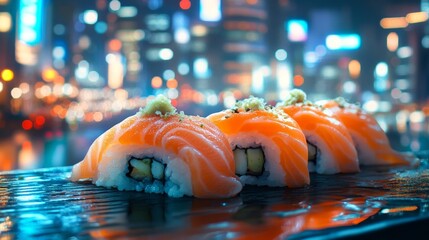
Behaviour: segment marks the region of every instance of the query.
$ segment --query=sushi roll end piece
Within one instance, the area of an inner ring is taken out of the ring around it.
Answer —
[[[98,137],[93,143],[82,161],[73,166],[71,180],[76,181],[91,179],[93,183],[99,186],[112,187],[121,190],[129,190],[144,191],[148,193],[165,193],[170,197],[194,196],[200,198],[225,198],[237,195],[242,190],[242,185],[235,175],[235,170],[233,154],[228,141],[219,128],[206,119],[198,116],[189,116],[182,113],[177,113],[176,109],[164,95],[158,95],[136,114],[127,118],[114,126]]]
[[[377,121],[376,118],[369,113],[365,111],[357,104],[350,103],[341,97],[335,99],[318,101],[317,103],[331,112],[333,116],[345,125],[352,138],[357,151],[360,165],[372,166],[375,165],[404,165],[415,166],[419,164],[418,159],[412,154],[395,151],[390,145],[388,137]]]

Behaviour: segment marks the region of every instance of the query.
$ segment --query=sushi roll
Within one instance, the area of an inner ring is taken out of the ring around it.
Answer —
[[[333,112],[333,116],[343,123],[347,128],[352,138],[358,154],[359,161],[361,165],[409,165],[413,159],[413,157],[395,151],[391,147],[387,136],[374,117],[359,107],[358,105],[349,103],[343,98],[336,98],[338,99],[331,100],[319,101],[317,103]]]
[[[292,89],[289,93],[284,102],[278,103],[276,107],[292,117],[299,125],[305,135],[308,146],[308,151],[309,171],[321,174],[352,173],[360,171],[356,150],[354,146],[353,141],[346,127],[339,121],[326,112],[320,107],[312,103],[306,99],[306,95],[302,90],[296,89]]]
[[[233,153],[228,141],[219,128],[205,118],[196,116],[188,116],[182,113],[177,113],[170,100],[160,94],[136,114],[127,118],[104,133],[95,140],[83,160],[72,167],[71,181],[91,179],[95,185],[107,187],[114,187],[120,190],[129,190],[144,191],[150,193],[165,193],[171,197],[194,196],[200,198],[223,198],[235,196],[241,191],[242,186],[235,174]]]
[[[234,154],[235,166],[236,164],[235,172],[244,184],[257,185],[300,187],[309,184],[309,176],[307,164],[307,148],[304,134],[294,120],[282,112],[276,110],[266,106],[263,100],[259,98],[251,97],[250,98],[237,102],[233,108],[209,115],[207,118],[221,129],[228,139]]]

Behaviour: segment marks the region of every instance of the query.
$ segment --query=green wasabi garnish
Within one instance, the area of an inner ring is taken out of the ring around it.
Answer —
[[[341,109],[342,108],[346,107],[350,104],[342,97],[338,97],[332,100],[337,103]]]
[[[232,114],[236,114],[242,112],[264,111],[269,112],[275,115],[279,118],[287,119],[289,117],[284,112],[272,107],[272,106],[266,104],[266,103],[263,98],[259,98],[252,96],[249,97],[249,98],[238,101],[233,108],[229,109],[229,110]],[[226,119],[231,117],[231,115],[226,115],[225,118]]]
[[[307,98],[305,92],[299,89],[294,89],[290,91],[281,105],[286,106],[293,105],[299,103],[305,103],[307,102]]]
[[[249,111],[264,110],[266,105],[263,99],[251,96],[249,98],[239,101],[236,103],[234,108],[232,109],[236,112],[239,109],[244,109],[242,110]]]
[[[340,106],[338,107],[344,108],[346,107],[351,108],[355,108],[359,109],[360,108],[360,104],[358,103],[351,103],[346,100],[342,97],[338,97],[333,100]]]
[[[149,101],[145,107],[140,109],[139,113],[143,116],[153,115],[157,115],[161,117],[167,117],[176,114],[176,108],[171,104],[171,100],[166,97],[163,95],[157,95],[153,100]]]

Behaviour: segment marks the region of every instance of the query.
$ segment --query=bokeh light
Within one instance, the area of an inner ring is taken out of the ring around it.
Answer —
[[[12,22],[11,15],[7,12],[0,12],[0,32],[6,32],[10,31],[10,30],[12,26]]]
[[[178,82],[177,80],[173,78],[174,79],[171,79],[167,80],[166,86],[171,89],[173,88],[177,88],[178,86]]]
[[[191,1],[189,0],[180,0],[179,4],[180,8],[184,10],[188,10],[191,6]]]
[[[157,76],[156,76],[152,78],[151,83],[152,87],[156,89],[162,87],[163,82],[161,77]]]
[[[348,65],[349,75],[350,73],[351,78],[355,79],[358,78],[361,72],[361,65],[359,61],[355,60],[351,60]]]
[[[25,119],[27,120],[22,121],[22,128],[25,130],[31,130],[29,129],[33,128],[33,122],[31,120]]]
[[[12,70],[8,69],[5,69],[1,71],[1,77],[3,80],[7,82],[13,80],[14,78],[14,72]]]
[[[279,50],[276,50],[275,54],[275,58],[279,61],[283,61],[286,60],[287,56],[288,56],[286,50],[282,49],[277,49]]]
[[[93,10],[86,10],[83,14],[83,21],[87,24],[92,25],[96,23],[98,19],[98,15],[97,11]]]

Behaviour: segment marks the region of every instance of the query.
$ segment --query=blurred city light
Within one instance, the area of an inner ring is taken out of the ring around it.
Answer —
[[[426,12],[414,12],[412,13],[408,13],[405,18],[406,18],[406,21],[411,24],[416,23],[424,22],[428,20],[428,13]]]
[[[163,74],[163,78],[167,80],[170,79],[175,78],[175,72],[173,70],[169,69],[168,69],[164,71]]]
[[[14,78],[14,72],[12,70],[8,69],[3,69],[1,72],[1,78],[5,81],[7,82],[13,80]]]
[[[235,105],[236,101],[236,99],[233,93],[229,91],[224,93],[224,107],[227,108],[231,108]]]
[[[178,87],[178,81],[176,79],[172,78],[173,79],[168,79],[166,84],[167,88],[174,89]]]
[[[116,0],[112,0],[109,4],[109,6],[110,10],[116,12],[114,11],[118,11],[121,7],[121,5],[120,1]]]
[[[62,24],[55,24],[53,28],[53,30],[54,34],[58,35],[62,35],[65,34],[66,30],[64,25]]]
[[[306,52],[304,55],[304,61],[306,65],[306,66],[311,67],[315,65],[319,59],[317,54],[315,53],[317,52],[309,51],[311,52]]]
[[[391,18],[383,18],[380,22],[380,26],[385,29],[386,29],[404,28],[408,26],[408,23],[405,17],[393,17]]]
[[[407,110],[401,110],[397,112],[395,117],[396,123],[397,128],[398,132],[403,133],[405,133],[407,128],[407,121],[409,113]]]
[[[206,58],[198,58],[194,60],[193,67],[195,77],[200,78],[205,78],[209,77],[209,67],[208,62]]]
[[[159,50],[159,58],[162,60],[169,60],[173,58],[174,54],[174,53],[171,49],[167,48],[164,48]]]
[[[21,149],[18,154],[18,164],[20,169],[32,169],[36,167],[38,163],[37,162],[37,161],[33,145],[30,141],[27,140],[22,143]]]
[[[306,21],[304,20],[292,19],[287,22],[287,26],[286,28],[288,39],[293,42],[301,42],[307,40],[308,25]]]
[[[398,47],[399,43],[399,38],[397,33],[393,32],[392,32],[387,35],[387,49],[392,52],[396,51]]]
[[[86,35],[84,35],[79,38],[78,43],[79,47],[83,49],[84,50],[88,49],[91,45],[91,39]]]
[[[358,78],[361,72],[361,65],[359,61],[355,60],[351,60],[348,65],[348,69],[349,71],[350,77],[354,79]]]
[[[106,22],[104,22],[100,21],[96,23],[95,26],[95,31],[100,34],[101,34],[105,33],[108,29],[108,26]]]
[[[356,92],[357,90],[357,86],[355,82],[351,81],[345,81],[343,85],[343,89],[344,93],[348,94],[352,94]]]
[[[330,79],[334,79],[338,76],[339,72],[338,69],[333,66],[328,65],[323,67],[322,67],[321,71],[321,75],[323,78]]]
[[[199,16],[202,21],[212,22],[216,22],[221,20],[222,18],[221,5],[221,1],[219,0],[200,0]]]
[[[11,15],[7,12],[0,12],[0,32],[6,32],[10,31],[12,24]]]
[[[189,72],[190,71],[189,67],[190,66],[186,63],[183,62],[179,64],[178,67],[177,71],[182,75],[187,75]]]
[[[11,92],[11,97],[14,99],[19,99],[22,95],[22,90],[19,88],[16,87],[12,89]]]
[[[393,99],[398,99],[400,98],[402,93],[400,89],[398,88],[393,88],[391,91],[391,95]]]
[[[190,38],[190,35],[188,29],[184,28],[180,28],[175,31],[174,36],[176,42],[181,44],[185,44],[189,42]]]
[[[191,1],[189,0],[180,0],[179,4],[180,8],[184,10],[188,10],[191,6]]]
[[[79,80],[83,80],[84,82],[87,78],[89,71],[89,65],[87,61],[83,60],[79,62],[78,66],[75,70],[75,77]],[[48,79],[47,77],[46,79]]]
[[[86,10],[83,14],[83,21],[87,24],[92,25],[96,23],[98,19],[98,13],[94,10]]]
[[[397,54],[399,58],[408,58],[412,56],[413,52],[412,48],[409,46],[402,46],[404,47],[400,47],[397,51]]]
[[[155,89],[161,88],[163,83],[162,78],[158,77],[160,76],[156,76],[152,78],[151,81],[151,86]]]
[[[376,112],[378,110],[379,106],[379,105],[378,101],[374,100],[370,100],[366,102],[365,102],[363,106],[361,107],[366,111],[372,113]]]
[[[425,48],[429,48],[429,36],[427,35],[423,37],[421,41],[422,46]]]
[[[46,81],[47,82],[52,82],[58,75],[57,71],[56,70],[51,68],[48,68],[42,71],[42,79]],[[87,77],[85,76],[81,77],[83,78]]]
[[[18,40],[30,46],[34,46],[40,43],[42,34],[42,22],[44,18],[42,18],[43,14],[43,0],[34,0],[30,1],[28,0],[24,0],[19,2],[19,7],[18,32]]]
[[[389,72],[389,68],[386,62],[379,62],[376,66],[374,72],[375,79],[374,84],[374,89],[378,92],[383,92],[389,89],[390,85],[389,79],[388,78]]]
[[[38,58],[39,48],[33,47],[35,46],[30,46],[25,43],[21,41],[16,41],[15,54],[16,61],[21,64],[26,65],[33,66],[37,64],[38,60]]]
[[[119,8],[120,9],[116,12],[119,17],[126,18],[130,18],[135,17],[138,13],[138,11],[136,7],[132,6],[123,6]]]
[[[258,95],[263,93],[264,91],[264,85],[265,69],[264,67],[260,67],[254,71],[252,75],[252,79],[251,88],[253,93]]]
[[[22,128],[25,130],[30,130],[33,126],[33,122],[30,120],[27,119],[23,121],[22,124]]]
[[[328,35],[326,38],[326,45],[328,49],[333,50],[352,50],[357,49],[360,47],[361,43],[361,39],[359,35],[357,34],[331,34],[333,35]]]
[[[166,14],[148,14],[146,17],[145,21],[149,31],[163,31],[167,30],[170,26],[169,16]]]
[[[286,60],[287,56],[287,54],[286,50],[282,49],[277,49],[279,50],[276,50],[275,54],[275,58],[279,61],[283,61]]]
[[[115,54],[110,55],[108,65],[108,75],[107,73],[108,79],[108,86],[113,89],[116,89],[121,87],[123,83],[124,73],[124,67],[122,61],[122,56],[119,54],[115,53]],[[95,81],[95,77],[94,75],[94,79]]]
[[[421,111],[415,111],[411,113],[409,117],[410,117],[410,121],[413,122],[420,122],[420,123],[424,121],[425,117],[424,113]]]
[[[280,100],[284,100],[287,96],[287,92],[292,88],[292,78],[293,80],[291,65],[288,63],[279,63],[277,66],[277,71],[276,75],[277,83],[277,93],[278,97]]]
[[[57,46],[53,48],[52,53],[53,57],[57,59],[63,59],[65,56],[66,55],[65,48],[61,46]]]
[[[381,77],[387,77],[388,73],[388,67],[387,63],[383,62],[381,62],[377,64],[375,70],[376,76]]]
[[[191,31],[194,36],[198,37],[202,37],[206,35],[208,30],[206,26],[197,24],[197,25],[192,26],[192,27]]]
[[[295,75],[293,78],[293,83],[295,87],[301,87],[304,83],[305,80],[303,76],[301,75]]]
[[[148,6],[150,10],[155,10],[161,8],[163,5],[163,0],[149,0],[148,2]]]

